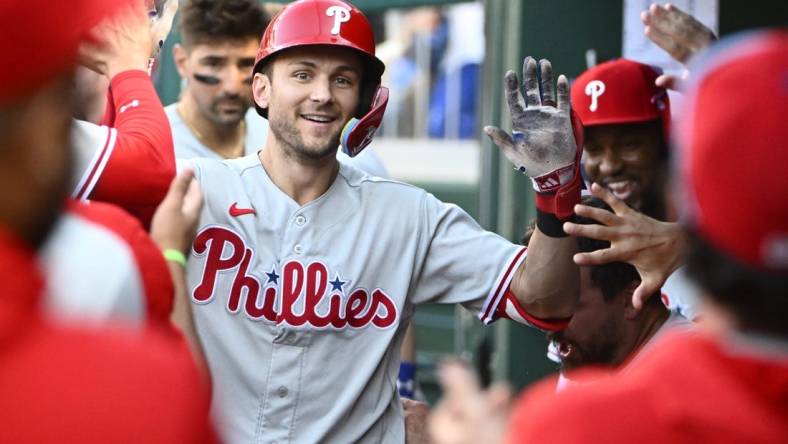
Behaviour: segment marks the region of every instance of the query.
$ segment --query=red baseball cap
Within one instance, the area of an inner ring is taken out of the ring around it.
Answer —
[[[722,253],[745,263],[774,270],[788,270],[788,138],[788,30],[747,34],[722,41],[694,65],[701,69],[692,69],[693,83],[689,87],[681,120],[677,122],[676,143],[678,155],[677,163],[682,219],[685,224]]]
[[[79,44],[88,37],[91,29],[104,18],[122,6],[136,0],[75,0],[61,1],[39,0],[3,0],[0,4],[0,25],[3,29],[3,37],[0,41],[0,53],[7,62],[0,71],[0,103],[6,103],[21,98],[58,74],[66,72],[74,65]]]
[[[582,73],[573,83],[571,89],[571,106],[584,126],[633,123],[662,119],[665,136],[668,141],[670,122],[670,104],[666,89],[655,86],[655,80],[661,73],[659,68],[622,58],[600,64]]]

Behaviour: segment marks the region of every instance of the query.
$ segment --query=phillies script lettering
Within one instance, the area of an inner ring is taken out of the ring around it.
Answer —
[[[302,263],[293,259],[283,265],[278,285],[263,287],[258,278],[248,271],[254,253],[237,233],[225,228],[215,226],[206,228],[197,235],[194,242],[194,250],[197,254],[206,256],[201,280],[192,293],[193,300],[198,303],[210,303],[215,296],[216,283],[221,271],[235,270],[227,303],[228,311],[238,313],[242,308],[249,317],[297,327],[306,325],[317,328],[362,328],[371,324],[379,328],[388,328],[395,324],[397,317],[397,308],[391,298],[379,289],[369,292],[365,289],[353,289],[346,298],[339,291],[327,291],[329,286],[329,271],[326,265],[320,262]],[[228,245],[233,253],[226,257],[222,255]],[[303,303],[303,312],[297,313],[295,308]],[[329,302],[323,305],[322,314],[318,308],[326,298]],[[281,302],[278,312],[276,301],[281,295]]]

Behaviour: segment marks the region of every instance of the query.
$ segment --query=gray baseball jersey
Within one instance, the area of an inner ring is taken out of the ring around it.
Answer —
[[[164,108],[172,130],[175,155],[177,159],[207,158],[222,159],[217,153],[204,145],[192,132],[180,116],[176,110],[177,102]],[[266,120],[257,114],[254,108],[249,108],[244,116],[246,128],[245,154],[250,155],[255,153],[265,145],[268,125]]]
[[[400,345],[415,304],[426,302],[459,303],[478,314],[485,323],[492,322],[500,312],[510,280],[525,257],[525,249],[483,229],[459,207],[441,202],[420,188],[372,176],[341,162],[338,177],[323,196],[301,207],[271,181],[255,155],[233,160],[196,159],[190,162],[203,191],[205,203],[188,266],[187,276],[195,323],[213,378],[214,415],[225,440],[232,443],[268,442],[375,443],[404,443],[404,423],[396,386]]]

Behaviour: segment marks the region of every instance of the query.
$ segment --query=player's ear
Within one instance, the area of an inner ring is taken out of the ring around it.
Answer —
[[[172,49],[173,59],[176,68],[180,76],[185,79],[189,77],[188,73],[186,73],[186,66],[188,58],[188,51],[180,44],[175,44]]]
[[[257,106],[261,108],[268,108],[270,100],[271,84],[269,76],[260,72],[254,74],[252,85],[252,92],[254,100]]]

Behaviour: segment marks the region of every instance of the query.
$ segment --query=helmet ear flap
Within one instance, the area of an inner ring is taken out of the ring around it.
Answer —
[[[341,134],[340,140],[342,149],[348,156],[353,157],[357,155],[371,142],[374,135],[382,122],[383,117],[387,105],[389,94],[388,88],[381,86],[376,86],[375,94],[370,105],[369,111],[359,119],[353,118],[346,124]]]

